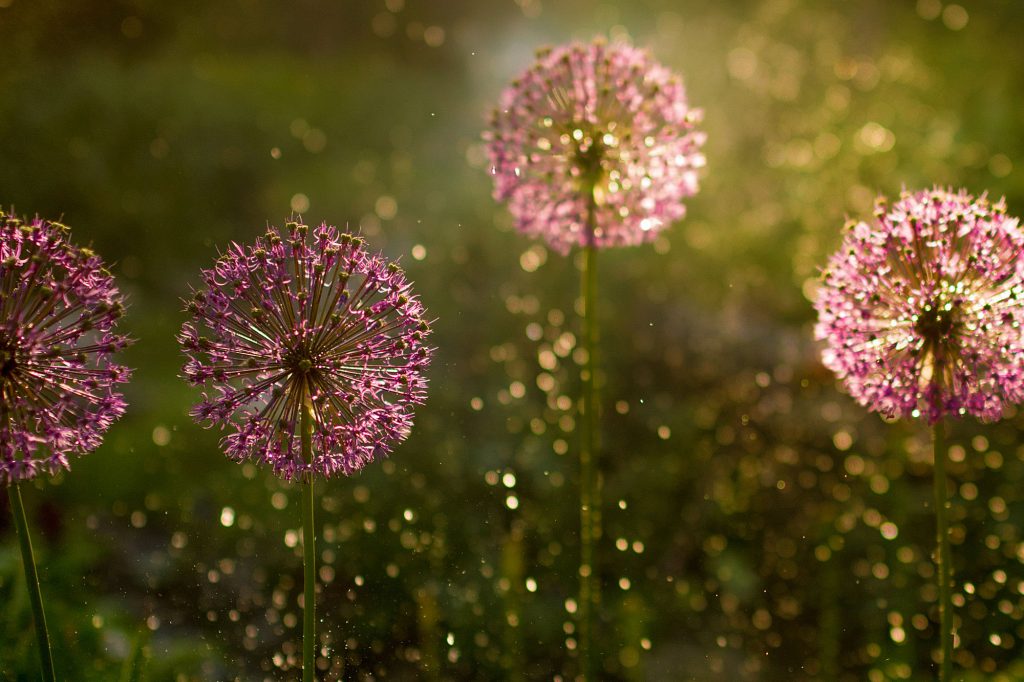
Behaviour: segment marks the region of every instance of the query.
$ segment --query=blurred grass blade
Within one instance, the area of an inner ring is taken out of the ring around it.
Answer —
[[[120,677],[120,682],[141,682],[146,665],[148,661],[148,645],[150,634],[148,627],[142,627],[133,639],[131,651],[125,660]]]

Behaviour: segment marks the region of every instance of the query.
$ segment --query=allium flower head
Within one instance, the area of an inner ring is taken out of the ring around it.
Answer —
[[[950,416],[973,415],[985,420],[999,419],[1003,405],[1024,399],[1024,258],[1024,235],[1016,218],[1007,217],[1003,200],[993,205],[984,195],[977,199],[963,191],[955,193],[938,189],[903,194],[891,207],[880,198],[873,223],[850,223],[840,249],[829,259],[815,305],[819,315],[815,336],[828,344],[823,354],[823,363],[840,377],[855,400],[889,417],[925,417],[931,424]]]
[[[638,244],[653,239],[657,232],[685,215],[684,198],[694,195],[698,188],[697,170],[706,163],[700,150],[706,135],[695,129],[703,114],[689,106],[681,79],[656,61],[645,51],[626,44],[607,44],[599,38],[588,44],[575,43],[538,52],[537,61],[504,91],[486,136],[497,200],[506,201],[520,231],[545,238],[555,250],[566,254],[573,245],[617,246]]]
[[[184,324],[178,339],[189,359],[183,370],[189,383],[213,387],[191,413],[203,423],[237,429],[223,440],[230,458],[269,464],[278,475],[288,479],[307,474],[325,476],[353,473],[406,437],[411,427],[413,406],[425,400],[426,379],[422,376],[432,351],[423,343],[429,329],[424,310],[398,266],[366,251],[361,240],[325,224],[313,230],[293,222],[283,231],[273,227],[251,246],[232,245],[203,276],[206,285],[186,305],[193,318]],[[313,428],[311,461],[304,461],[301,451],[301,411],[310,410]]]
[[[69,468],[68,455],[86,453],[98,447],[107,428],[125,412],[125,401],[113,387],[128,380],[129,370],[111,361],[111,355],[127,346],[127,338],[112,331],[125,309],[111,275],[95,252],[68,243],[68,227],[37,218],[28,223],[0,211],[0,483],[6,485]]]

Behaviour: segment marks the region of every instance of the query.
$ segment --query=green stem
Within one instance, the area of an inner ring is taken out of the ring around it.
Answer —
[[[840,647],[841,625],[842,616],[840,610],[840,558],[834,551],[821,567],[822,575],[820,579],[821,589],[819,595],[821,599],[820,621],[818,630],[819,642],[819,657],[821,665],[821,680],[838,680],[840,676],[838,663]]]
[[[579,597],[579,656],[582,679],[587,682],[593,679],[593,661],[591,647],[594,613],[599,602],[599,586],[594,576],[596,572],[594,546],[601,533],[596,471],[597,429],[597,396],[595,375],[598,332],[595,311],[597,278],[595,246],[590,242],[584,247],[581,280],[582,315],[583,319],[582,340],[585,353],[585,361],[581,369],[582,400],[581,404],[580,475],[580,513],[581,545]],[[593,206],[588,212],[588,226],[593,233]]]
[[[121,682],[140,682],[143,678],[143,674],[147,659],[147,645],[149,638],[149,629],[143,626],[133,639],[132,648],[124,663],[121,675]]]
[[[54,682],[55,676],[49,639],[31,540],[27,523],[19,484],[16,482],[8,488],[11,506],[19,539],[26,580],[26,584],[33,612],[44,682]]]
[[[940,625],[941,652],[940,681],[945,682],[951,680],[953,637],[951,592],[951,568],[947,511],[947,488],[945,466],[947,451],[944,434],[944,424],[940,422],[933,425],[934,476],[934,491],[937,528],[937,573]]]
[[[314,518],[314,478],[312,473],[307,473],[302,492],[303,540],[304,562],[304,597],[303,644],[303,682],[312,682],[315,678],[315,653],[316,645],[315,618],[315,595],[316,561]],[[312,422],[310,414],[310,407],[307,403],[301,410],[301,443],[303,460],[307,462],[312,462]]]

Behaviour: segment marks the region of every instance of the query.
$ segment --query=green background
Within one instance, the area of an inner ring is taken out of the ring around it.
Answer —
[[[692,102],[706,111],[708,167],[687,218],[647,246],[600,253],[604,508],[599,574],[605,588],[599,642],[603,678],[631,680],[932,680],[936,638],[929,439],[921,424],[887,424],[852,403],[819,363],[810,301],[818,266],[837,245],[844,218],[869,216],[874,196],[941,184],[1007,197],[1011,215],[1024,214],[1024,5],[1014,1],[753,2],[373,0],[326,3],[0,0],[0,204],[62,221],[110,262],[131,305],[124,325],[137,342],[124,356],[137,371],[125,391],[131,407],[97,451],[72,463],[72,472],[25,488],[58,667],[65,679],[114,680],[134,656],[150,680],[297,679],[301,578],[297,491],[255,467],[231,463],[218,451],[219,432],[199,429],[186,414],[198,393],[179,379],[182,298],[229,240],[246,242],[292,214],[361,230],[372,246],[403,263],[435,321],[431,390],[411,437],[389,460],[320,486],[323,679],[571,679],[577,667],[569,647],[578,548],[575,506],[576,263],[516,234],[504,209],[493,202],[480,130],[503,85],[531,62],[534,47],[593,35],[628,36],[684,75]],[[977,681],[1024,678],[1024,451],[1018,434],[1024,420],[1011,410],[999,424],[958,423],[951,431],[952,531],[961,666]],[[9,506],[0,503],[0,676],[34,680],[36,652]]]

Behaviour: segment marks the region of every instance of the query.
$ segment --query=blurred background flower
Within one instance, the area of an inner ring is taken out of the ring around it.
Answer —
[[[436,323],[430,400],[417,411],[415,433],[388,461],[324,487],[320,577],[331,611],[320,630],[333,649],[326,675],[394,679],[546,679],[569,669],[576,533],[571,485],[577,333],[570,301],[579,276],[570,263],[517,233],[506,210],[493,202],[482,130],[503,86],[532,60],[534,46],[625,34],[685,78],[689,98],[705,110],[709,172],[684,221],[661,232],[647,247],[603,253],[603,335],[607,406],[603,595],[616,639],[605,642],[600,659],[609,679],[928,679],[934,628],[930,454],[927,440],[906,425],[886,425],[844,395],[820,362],[812,331],[817,268],[839,244],[844,217],[869,217],[875,195],[937,183],[1005,195],[1011,216],[1024,208],[1023,55],[1011,26],[1024,22],[1024,8],[1012,3],[770,0],[732,3],[510,0],[503,2],[380,0],[333,6],[236,1],[174,4],[135,0],[106,4],[1,0],[0,202],[62,218],[107,258],[133,306],[123,325],[140,341],[123,354],[139,370],[125,391],[131,410],[33,515],[58,665],[96,680],[110,680],[146,630],[152,679],[276,679],[295,664],[301,578],[295,490],[217,455],[219,434],[193,425],[187,413],[195,392],[179,380],[180,299],[217,244],[247,241],[296,210],[311,224],[346,216],[386,256],[400,260]],[[978,680],[1019,678],[1023,649],[1024,450],[1018,447],[1021,416],[993,425],[959,424],[951,435],[951,536],[958,579],[959,662]],[[11,520],[0,516],[0,670],[31,670],[34,655]]]
[[[623,42],[609,45],[603,37],[591,41],[538,49],[536,61],[505,89],[492,115],[491,127],[485,131],[496,200],[506,202],[520,230],[529,235],[544,237],[555,251],[566,254],[572,246],[623,246],[643,243],[686,214],[682,200],[697,193],[697,170],[706,164],[700,149],[706,136],[695,129],[702,112],[689,106],[681,78],[654,60],[648,52]]]

